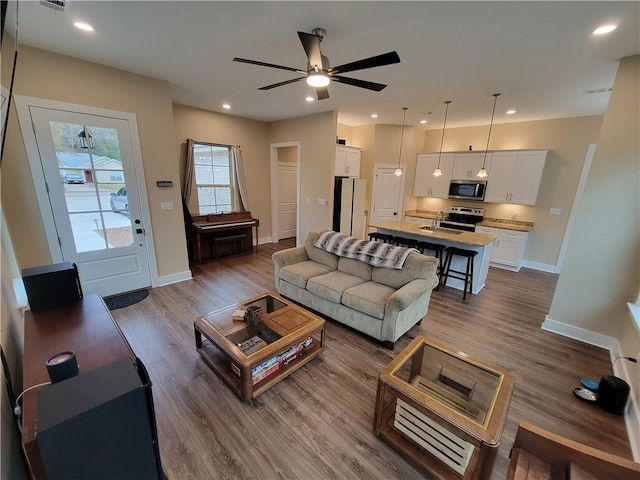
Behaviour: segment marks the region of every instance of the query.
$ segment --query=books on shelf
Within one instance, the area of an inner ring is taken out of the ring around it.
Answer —
[[[313,343],[313,338],[309,336],[306,340],[295,345],[283,352],[268,359],[252,369],[252,384],[254,385],[263,380],[302,355],[304,349]],[[238,345],[245,355],[248,355],[267,345],[268,344],[258,337],[254,336]],[[233,372],[239,377],[241,377],[241,371],[237,365],[231,362],[230,367]]]

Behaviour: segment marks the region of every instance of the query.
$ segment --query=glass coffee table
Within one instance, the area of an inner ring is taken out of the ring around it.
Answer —
[[[196,348],[203,358],[236,395],[244,401],[251,401],[272,386],[309,362],[324,350],[325,336],[325,320],[271,292],[269,292],[197,318],[194,322]],[[259,307],[259,323],[250,326],[243,320],[234,320],[234,312],[245,310],[249,307]]]
[[[414,339],[379,375],[374,420],[374,433],[439,479],[489,479],[498,449],[515,383],[512,375],[486,363],[438,343],[424,335]]]

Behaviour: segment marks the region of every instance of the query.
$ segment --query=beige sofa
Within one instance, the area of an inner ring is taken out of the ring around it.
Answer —
[[[328,317],[366,334],[384,343],[387,348],[393,348],[393,343],[426,315],[432,290],[437,284],[436,267],[437,259],[414,252],[408,255],[401,270],[374,267],[360,260],[335,255],[313,245],[313,241],[319,232],[311,231],[303,246],[283,250],[273,254],[276,288],[280,294]]]

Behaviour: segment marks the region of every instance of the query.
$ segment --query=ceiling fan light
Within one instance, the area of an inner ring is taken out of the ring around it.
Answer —
[[[402,172],[403,173],[401,168],[399,167],[395,169],[394,174],[396,176],[402,176]]]
[[[479,178],[486,178],[488,175],[487,170],[483,167],[478,171],[477,176]]]
[[[325,87],[329,85],[330,81],[329,76],[324,73],[314,73],[307,76],[306,81],[308,85],[316,88],[321,87]]]
[[[442,172],[440,168],[438,167],[434,170],[433,175],[434,177],[438,177],[442,176]]]

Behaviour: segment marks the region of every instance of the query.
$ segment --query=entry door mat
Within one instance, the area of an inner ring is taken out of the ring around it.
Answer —
[[[148,289],[142,289],[140,290],[134,291],[110,297],[104,299],[105,303],[109,310],[114,310],[130,306],[143,300],[149,295]]]

